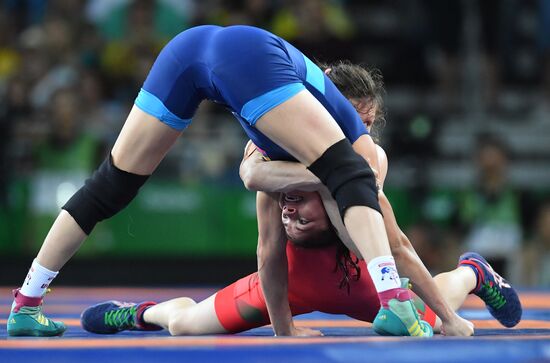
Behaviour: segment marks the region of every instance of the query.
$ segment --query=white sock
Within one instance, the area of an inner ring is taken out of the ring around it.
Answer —
[[[30,297],[40,297],[44,295],[49,285],[53,279],[57,276],[58,272],[51,271],[40,265],[35,258],[32,264],[30,269],[21,288],[20,292],[25,296]]]
[[[391,289],[400,288],[401,284],[393,256],[380,256],[373,259],[367,265],[369,273],[374,284],[377,292],[380,293]]]

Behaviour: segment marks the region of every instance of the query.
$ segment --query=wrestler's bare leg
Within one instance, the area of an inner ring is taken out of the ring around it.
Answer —
[[[472,269],[468,267],[459,267],[454,270],[436,275],[434,279],[438,289],[449,305],[456,312],[463,304],[470,292],[475,289],[477,280],[476,276]],[[434,332],[439,332],[441,327],[441,321],[438,316],[434,329]]]
[[[176,298],[153,306],[147,309],[143,315],[143,320],[147,323],[158,325],[169,331],[171,335],[194,335],[217,334],[228,333],[221,324],[217,316],[214,304],[216,293],[208,298],[198,303],[187,297]]]
[[[114,165],[122,170],[140,175],[150,175],[164,157],[170,148],[182,133],[171,128],[154,117],[147,114],[134,105],[125,123],[111,152]],[[37,257],[38,264],[52,271],[58,271],[76,252],[87,236],[68,212],[62,210],[47,235]]]
[[[320,157],[326,149],[345,137],[335,120],[313,95],[306,91],[302,91],[287,101],[269,111],[258,120],[256,127],[276,143],[282,147],[304,164],[308,166]],[[345,225],[352,239],[361,255],[367,262],[378,256],[391,255],[391,252],[383,221],[381,214],[371,208],[360,206],[355,206],[348,209],[344,218]],[[376,160],[376,145],[372,144],[372,157],[368,160]]]

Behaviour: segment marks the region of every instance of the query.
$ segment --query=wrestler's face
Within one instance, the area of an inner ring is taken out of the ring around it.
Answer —
[[[376,119],[377,111],[377,106],[373,102],[366,98],[351,98],[350,101],[360,116],[361,119],[367,128],[370,133],[372,126]]]
[[[287,193],[282,193],[279,204],[282,210],[282,222],[288,236],[291,240],[298,241],[308,238],[311,234],[329,229],[329,221],[319,194],[315,192],[292,191]]]

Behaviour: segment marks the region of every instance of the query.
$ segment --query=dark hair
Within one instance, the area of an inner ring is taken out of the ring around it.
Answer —
[[[351,61],[343,60],[333,63],[318,63],[319,67],[324,71],[330,69],[327,75],[330,79],[344,96],[349,99],[356,98],[365,98],[371,103],[371,107],[377,107],[373,129],[374,136],[378,136],[379,132],[385,122],[385,115],[383,97],[385,93],[382,74],[377,68],[368,68],[361,65],[351,63]]]
[[[337,245],[336,260],[336,264],[333,271],[336,272],[339,270],[344,274],[340,282],[339,287],[341,289],[345,287],[349,295],[350,291],[350,280],[358,281],[361,274],[361,270],[358,264],[360,260],[356,257],[352,258],[349,250],[343,243],[338,236],[334,227],[331,224],[327,229],[314,233],[306,238],[296,239],[288,238],[292,243],[303,248],[319,248],[331,245]]]
[[[346,287],[349,295],[350,293],[350,281],[359,281],[361,274],[361,269],[359,265],[359,257],[352,258],[349,249],[339,240],[338,244],[338,248],[336,258],[336,265],[334,269],[335,273],[339,267],[341,271],[345,274],[340,282],[339,289]]]

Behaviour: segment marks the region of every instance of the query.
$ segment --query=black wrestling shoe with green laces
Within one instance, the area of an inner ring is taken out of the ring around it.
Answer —
[[[157,303],[151,302],[145,302],[138,304],[130,302],[110,301],[97,304],[86,309],[81,316],[81,325],[86,331],[98,334],[113,334],[128,330],[161,330],[161,327],[151,324],[144,323],[141,318],[145,309]]]
[[[458,266],[467,266],[472,268],[477,278],[477,283],[476,287],[472,292],[484,301],[489,312],[495,318],[504,326],[510,328],[515,326],[520,322],[522,315],[522,306],[518,295],[510,283],[497,273],[493,269],[487,261],[479,254],[473,252],[469,252],[460,256]]]

